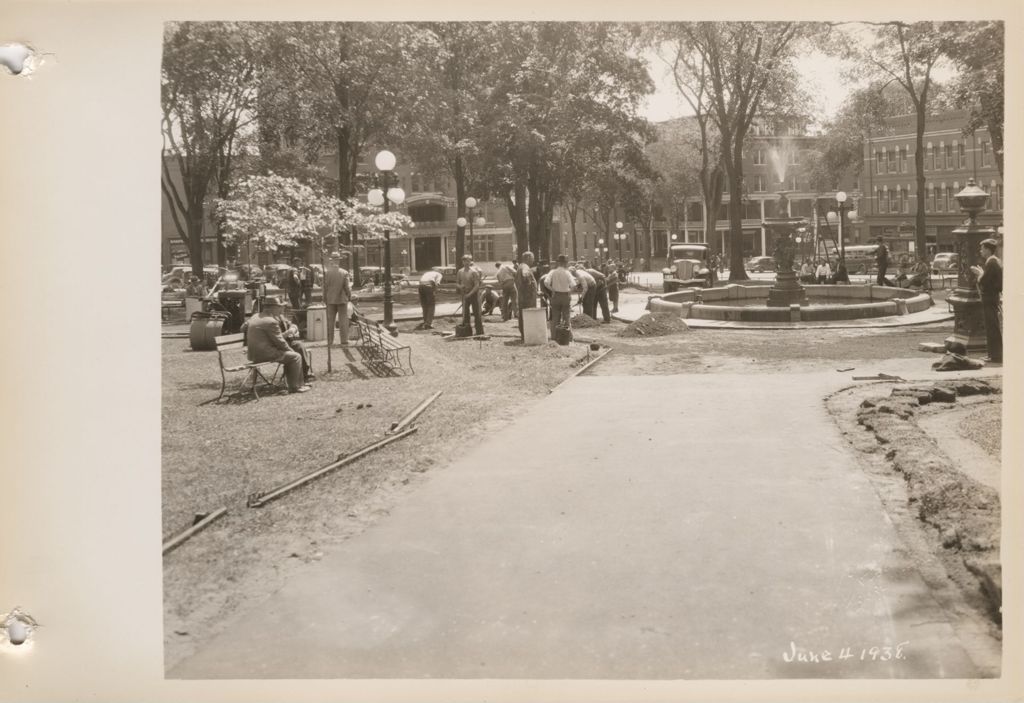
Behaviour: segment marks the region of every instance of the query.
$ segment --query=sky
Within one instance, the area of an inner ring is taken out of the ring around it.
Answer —
[[[804,78],[806,89],[819,98],[820,119],[816,122],[821,122],[833,116],[848,95],[857,86],[843,79],[841,74],[844,64],[841,59],[818,52],[812,52],[796,60],[798,69]],[[654,93],[647,98],[641,114],[654,123],[686,115],[692,115],[692,111],[678,93],[667,67],[653,52],[647,55],[652,79],[656,87]]]

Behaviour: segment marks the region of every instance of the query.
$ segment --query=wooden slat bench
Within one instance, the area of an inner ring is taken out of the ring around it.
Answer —
[[[358,346],[364,358],[369,361],[384,365],[389,371],[400,370],[403,374],[414,373],[411,361],[411,348],[398,340],[377,322],[358,314],[354,316],[360,334],[360,342]],[[405,352],[408,369],[402,362],[402,352]]]
[[[222,379],[222,384],[220,394],[216,400],[220,400],[225,394],[227,373],[246,372],[247,374],[239,389],[239,395],[244,390],[247,383],[251,383],[251,391],[258,401],[257,380],[262,379],[268,386],[277,387],[275,382],[282,366],[281,362],[251,362],[243,358],[245,363],[237,364],[231,359],[240,353],[244,355],[245,337],[243,333],[229,334],[214,337]],[[275,366],[274,373],[268,380],[263,372],[263,368],[269,365]],[[232,365],[226,365],[225,360],[227,354]]]

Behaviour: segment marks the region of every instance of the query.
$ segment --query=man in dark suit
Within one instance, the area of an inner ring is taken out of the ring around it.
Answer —
[[[981,255],[984,260],[983,266],[972,266],[971,270],[977,278],[977,284],[981,297],[986,337],[987,356],[985,360],[991,363],[1002,364],[1002,339],[1000,323],[1003,270],[1001,262],[996,256],[998,244],[995,239],[985,239],[980,244]]]
[[[245,335],[248,359],[253,362],[280,362],[284,367],[289,392],[307,392],[311,387],[303,383],[303,357],[291,348],[283,335],[279,319],[284,309],[284,302],[273,295],[264,299],[263,310],[253,316],[243,324],[242,330]]]
[[[886,278],[886,273],[888,265],[889,252],[882,237],[878,237],[877,241],[878,245],[876,252],[877,277],[876,284],[892,287],[896,285]]]

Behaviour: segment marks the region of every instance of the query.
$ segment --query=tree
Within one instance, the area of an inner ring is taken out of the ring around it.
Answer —
[[[542,260],[549,258],[551,222],[562,199],[590,169],[577,163],[581,159],[593,160],[593,153],[611,155],[613,149],[632,150],[640,154],[651,134],[647,124],[638,114],[640,98],[653,88],[642,61],[631,55],[637,39],[624,27],[616,24],[543,22],[502,24],[498,58],[487,82],[493,87],[481,113],[481,158],[490,166],[483,175],[488,189],[504,199],[516,229],[518,249],[532,248]],[[569,177],[577,180],[570,186]]]
[[[277,24],[268,42],[267,83],[276,87],[274,94],[260,101],[261,149],[272,151],[280,146],[298,146],[305,153],[307,161],[312,162],[325,154],[335,154],[336,195],[344,200],[356,193],[358,165],[365,149],[374,143],[381,144],[393,138],[405,96],[416,93],[410,70],[417,37],[407,24],[388,22],[291,22]]]
[[[946,43],[942,26],[934,22],[907,23],[895,21],[869,25],[873,41],[868,43],[850,42],[846,44],[847,54],[855,58],[863,68],[863,72],[886,83],[893,82],[901,86],[911,101],[916,119],[915,161],[915,175],[917,195],[915,245],[917,259],[924,261],[926,254],[926,225],[925,202],[926,177],[924,170],[924,133],[933,86],[932,71],[943,57],[942,48]]]
[[[939,45],[942,52],[961,71],[952,88],[954,102],[960,107],[970,107],[971,119],[964,129],[965,134],[973,133],[981,125],[987,129],[991,138],[996,163],[1000,176],[1003,177],[1003,147],[1005,47],[1004,24],[1002,21],[958,22],[941,23],[939,34]]]
[[[699,97],[718,133],[724,169],[729,182],[730,257],[730,280],[748,280],[743,263],[742,234],[743,204],[740,195],[743,191],[743,147],[748,133],[756,118],[773,125],[789,122],[800,116],[807,97],[799,88],[794,62],[796,43],[801,37],[811,35],[817,29],[811,23],[773,22],[704,22],[700,23],[671,23],[665,30],[677,38],[677,44],[682,50],[676,59],[683,70],[677,73],[686,86],[686,94]]]
[[[702,170],[707,167],[701,158],[701,141],[695,119],[680,119],[657,124],[658,139],[647,147],[648,158],[659,178],[650,184],[649,194],[652,202],[659,205],[668,216],[670,229],[678,229],[679,220],[686,219],[682,214],[687,198],[703,193]],[[653,237],[649,227],[649,250],[653,256],[654,249]]]
[[[437,22],[412,25],[419,49],[414,65],[420,73],[415,95],[403,109],[405,127],[400,143],[402,150],[420,169],[429,173],[443,171],[451,176],[455,184],[457,217],[466,216],[465,201],[471,187],[473,196],[484,197],[477,175],[483,166],[478,163],[479,108],[487,99],[486,82],[480,79],[492,71],[500,27],[492,23]],[[458,227],[456,233],[456,260],[460,261],[465,249],[465,227]]]
[[[204,266],[202,247],[206,199],[214,182],[229,183],[236,140],[254,120],[258,88],[259,26],[220,22],[186,22],[166,24],[162,70],[161,92],[163,151],[161,162],[161,189],[177,231],[187,247],[193,272],[200,275]]]

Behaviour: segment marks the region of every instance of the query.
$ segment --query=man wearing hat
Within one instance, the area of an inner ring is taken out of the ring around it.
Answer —
[[[1001,262],[996,256],[998,244],[995,239],[985,239],[980,244],[981,255],[984,260],[984,266],[972,266],[971,270],[977,278],[977,284],[981,297],[983,317],[985,326],[987,354],[986,362],[1002,364],[1002,338],[1000,324],[1002,282],[1003,278],[1003,270]]]
[[[462,257],[463,268],[459,269],[457,276],[457,286],[462,297],[463,313],[462,326],[470,326],[470,310],[472,309],[475,326],[475,334],[484,335],[481,307],[480,293],[481,277],[480,271],[473,266],[473,257],[467,254]]]
[[[890,281],[886,278],[886,273],[888,265],[889,252],[887,246],[885,245],[883,237],[879,236],[877,240],[876,258],[877,274],[876,284],[895,288],[895,284]]]
[[[557,327],[563,327],[570,330],[571,304],[570,294],[580,288],[580,283],[576,278],[567,268],[567,256],[563,254],[557,256],[557,267],[548,272],[543,278],[544,285],[552,291],[550,311],[550,317],[551,337],[555,338],[555,331]]]
[[[190,276],[189,283],[185,289],[185,297],[202,298],[206,297],[207,293],[205,285],[200,281],[199,277],[194,274]]]
[[[347,346],[349,338],[349,325],[348,304],[351,298],[351,285],[349,272],[339,266],[340,254],[332,251],[324,274],[323,293],[327,316],[327,336],[328,344],[333,344],[336,316],[338,320],[338,326],[340,333],[342,346]]]
[[[245,335],[248,357],[251,362],[278,362],[284,366],[287,384],[290,393],[310,391],[310,386],[303,383],[303,364],[302,356],[291,348],[283,336],[279,319],[284,310],[284,302],[278,296],[268,296],[264,301],[262,310],[251,317],[243,325],[242,330]]]

